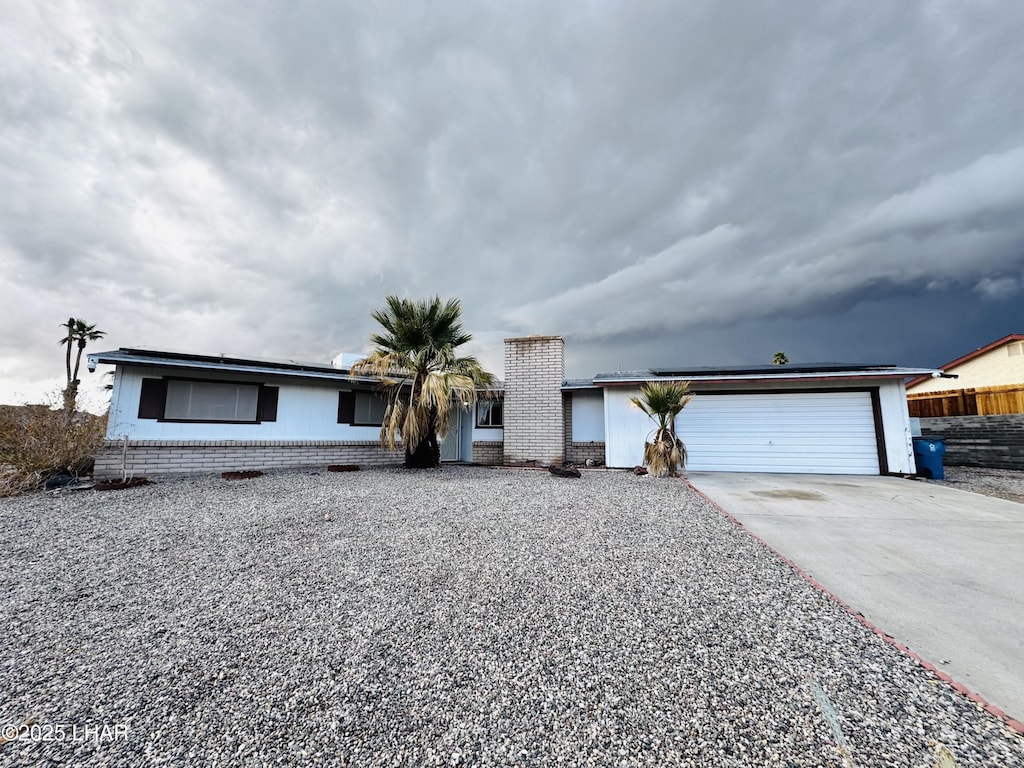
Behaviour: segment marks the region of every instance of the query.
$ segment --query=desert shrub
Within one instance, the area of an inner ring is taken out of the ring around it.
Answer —
[[[91,473],[94,456],[102,443],[106,429],[106,417],[82,412],[72,412],[46,405],[28,405],[24,406],[0,406],[0,496],[11,496],[40,486],[50,477],[63,471],[76,477]]]

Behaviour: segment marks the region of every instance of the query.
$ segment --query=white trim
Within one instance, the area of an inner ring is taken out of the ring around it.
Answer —
[[[931,369],[900,369],[880,369],[872,371],[842,371],[836,372],[826,371],[799,373],[714,374],[710,375],[682,376],[639,375],[617,378],[609,378],[595,379],[595,385],[601,387],[611,384],[632,384],[652,382],[728,382],[798,380],[830,380],[834,379],[847,380],[876,380],[882,378],[892,377],[901,379],[918,375],[932,374],[938,372]]]

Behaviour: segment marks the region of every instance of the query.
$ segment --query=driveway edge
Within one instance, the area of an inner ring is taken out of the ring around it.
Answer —
[[[800,576],[812,586],[827,596],[874,633],[908,657],[949,685],[972,702],[979,705],[988,713],[1002,720],[1007,727],[1020,735],[1024,735],[1024,723],[1014,718],[923,658],[878,627],[807,573],[795,562],[781,553],[752,531],[723,507],[691,483],[688,478],[681,478],[687,485],[726,517],[730,521],[788,565]]]

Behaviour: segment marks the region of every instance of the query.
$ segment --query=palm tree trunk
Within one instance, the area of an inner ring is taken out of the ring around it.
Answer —
[[[65,411],[72,412],[76,409],[77,401],[78,381],[72,381],[65,390],[63,400],[64,400],[63,404]]]
[[[431,409],[428,428],[426,437],[416,446],[406,446],[405,453],[405,468],[440,468],[440,447],[436,432],[436,411]]]
[[[73,340],[73,331],[75,319],[73,317],[68,319],[67,328],[68,334],[65,340],[66,348],[66,368],[67,382],[70,386],[72,380],[71,363],[71,351]]]
[[[73,373],[70,368],[71,344],[69,339],[67,355],[68,369],[68,382],[67,387],[64,393],[64,410],[70,413],[75,410],[77,403],[77,393],[80,383],[78,379],[81,358],[87,342],[83,339],[79,339],[77,345],[77,352]]]
[[[87,343],[85,339],[79,338],[77,346],[77,353],[73,373],[70,380],[74,383],[78,383],[78,375],[80,368],[80,364],[81,358]]]
[[[73,340],[73,333],[75,318],[71,317],[68,321],[66,326],[67,330],[67,336],[64,342],[66,347],[66,385],[63,395],[63,404],[66,411],[74,410],[74,395],[72,385],[73,380],[71,366],[71,356]]]

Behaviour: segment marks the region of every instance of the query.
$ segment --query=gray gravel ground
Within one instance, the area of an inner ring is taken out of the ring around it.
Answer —
[[[1024,766],[1024,740],[871,633],[680,482],[595,470],[574,481],[535,471],[460,467],[438,472],[283,473],[235,483],[215,478],[179,479],[121,492],[78,491],[1,500],[0,727],[35,720],[35,735],[0,746],[0,764],[7,766],[205,765],[842,766],[842,757],[811,689],[815,680],[831,698],[857,766],[932,766],[931,739],[948,746],[961,766]],[[82,742],[82,728],[127,725],[127,739],[107,733]]]
[[[944,470],[945,479],[941,481],[927,481],[1013,501],[1024,502],[1024,471],[1017,470],[971,467],[956,467],[946,466]]]

